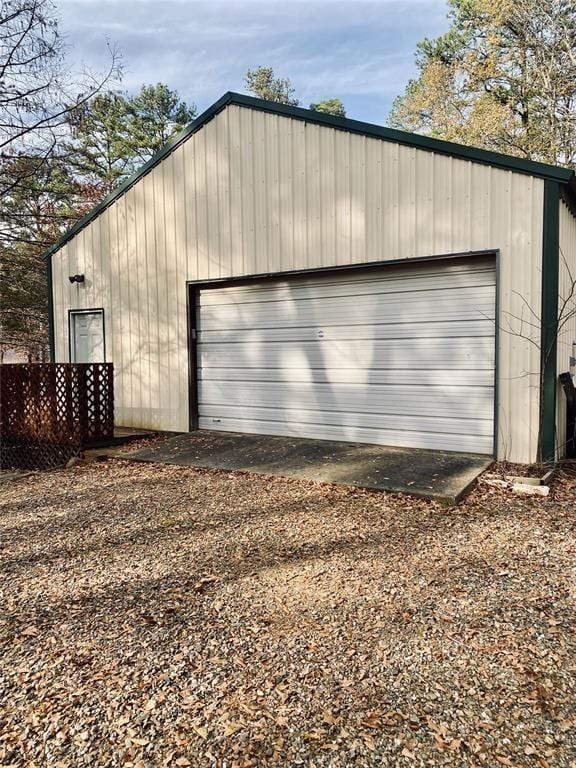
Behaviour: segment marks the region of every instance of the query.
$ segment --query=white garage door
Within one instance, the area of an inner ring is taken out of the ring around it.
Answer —
[[[495,335],[495,260],[474,258],[328,273],[200,290],[197,305],[197,336],[199,428],[351,441],[397,446],[493,453]]]

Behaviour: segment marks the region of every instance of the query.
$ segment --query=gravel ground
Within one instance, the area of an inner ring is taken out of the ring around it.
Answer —
[[[406,497],[291,481],[115,460],[27,477],[0,487],[1,582],[0,641],[0,764],[4,766],[182,766],[458,766],[576,766],[576,697],[575,568],[576,478],[559,478],[549,499],[518,498],[482,485],[456,510]]]

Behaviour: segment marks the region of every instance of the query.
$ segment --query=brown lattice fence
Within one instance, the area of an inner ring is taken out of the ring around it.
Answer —
[[[9,364],[0,366],[0,466],[29,469],[54,467],[64,464],[72,457],[80,454],[83,448],[113,438],[114,426],[113,365],[109,363],[59,364]]]

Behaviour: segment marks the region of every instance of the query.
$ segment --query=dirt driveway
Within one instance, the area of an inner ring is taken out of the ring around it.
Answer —
[[[0,764],[19,766],[297,766],[576,766],[576,481],[560,480],[548,500],[517,499],[493,489],[477,489],[464,506],[454,509],[387,494],[183,468],[110,461],[31,477],[0,487],[1,580],[0,585]]]

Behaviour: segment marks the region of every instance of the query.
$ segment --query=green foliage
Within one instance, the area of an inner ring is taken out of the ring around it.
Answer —
[[[571,166],[576,164],[576,6],[572,0],[449,0],[450,30],[434,40],[425,39],[417,46],[416,61],[419,71],[418,77],[409,82],[404,94],[395,101],[388,122],[392,126],[550,163]]]
[[[0,159],[0,188],[5,191],[0,200],[0,325],[2,330],[1,347],[25,350],[34,357],[42,357],[46,348],[46,294],[45,267],[41,255],[58,237],[156,152],[194,117],[197,109],[181,101],[176,93],[163,84],[144,86],[134,98],[117,92],[102,92],[71,109],[67,115],[68,137],[57,145],[58,151],[47,155],[37,151]]]
[[[68,146],[73,170],[95,190],[92,201],[96,202],[136,171],[138,167],[149,159],[171,138],[193,119],[196,113],[196,107],[181,101],[176,91],[172,91],[166,85],[160,84],[143,86],[138,94],[132,97],[122,93],[102,93],[72,112],[70,117],[71,141]]]
[[[291,106],[300,106],[300,101],[294,96],[295,90],[289,79],[276,77],[272,67],[260,66],[253,70],[248,70],[244,79],[247,90],[254,96],[261,99]],[[337,98],[327,98],[315,103],[310,104],[309,109],[342,117],[346,116],[345,108],[341,100]]]
[[[65,43],[59,33],[57,10],[52,0],[4,0],[0,17],[0,221],[0,348],[17,348],[37,358],[46,354],[47,334],[45,267],[40,255],[65,230],[154,153],[196,115],[196,108],[181,101],[176,93],[163,84],[145,86],[133,97],[109,90],[108,84],[121,75],[116,53],[110,48],[110,69],[101,77],[92,72],[78,78],[65,67]]]
[[[2,348],[22,350],[36,359],[42,359],[46,351],[46,318],[47,296],[44,265],[41,258],[42,253],[58,236],[64,226],[68,226],[74,217],[74,209],[81,194],[64,161],[57,157],[19,157],[1,166],[0,183],[7,185],[11,179],[18,178],[20,183],[0,198],[0,322],[2,329]]]
[[[72,141],[68,144],[71,166],[79,176],[97,185],[104,196],[110,191],[131,171],[133,154],[129,132],[129,122],[130,114],[128,101],[124,95],[116,93],[103,93],[96,95],[93,99],[70,113],[70,126]]]
[[[295,90],[292,85],[289,79],[276,78],[272,67],[260,66],[253,70],[248,70],[244,79],[247,90],[253,95],[264,100],[271,101],[292,106],[299,106],[299,100],[294,97]]]
[[[61,139],[65,132],[68,103],[80,104],[96,92],[115,69],[115,58],[112,54],[111,69],[103,81],[94,75],[78,78],[64,67],[65,44],[59,32],[56,8],[51,0],[3,0],[0,16],[0,349],[10,348],[40,358],[46,353],[47,337],[45,276],[40,253],[68,221],[67,216],[69,183],[68,172],[62,162]]]
[[[139,161],[145,162],[164,146],[166,142],[193,120],[198,110],[194,104],[188,105],[180,99],[177,92],[169,89],[166,85],[159,83],[155,85],[143,86],[138,94],[128,101],[129,120],[128,124],[133,158]]]
[[[311,103],[309,108],[314,111],[322,112],[340,117],[346,117],[346,110],[341,100],[337,98],[328,98],[316,103]]]

